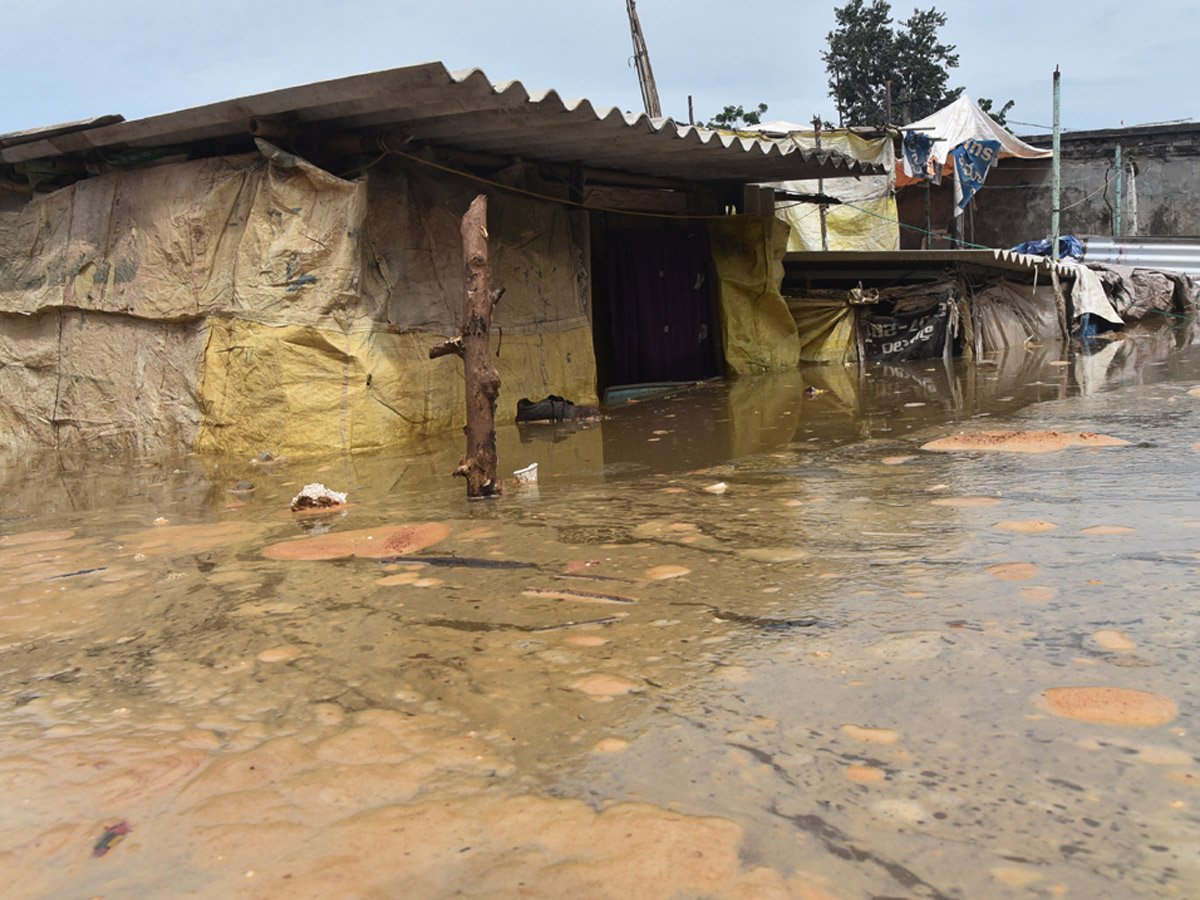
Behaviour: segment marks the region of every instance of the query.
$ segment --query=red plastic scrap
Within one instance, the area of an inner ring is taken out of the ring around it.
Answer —
[[[102,857],[128,834],[131,830],[131,826],[125,821],[121,821],[113,825],[108,826],[93,848],[92,857]]]

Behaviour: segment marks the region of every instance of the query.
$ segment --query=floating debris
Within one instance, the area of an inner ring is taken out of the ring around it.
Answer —
[[[598,673],[586,677],[572,684],[571,687],[593,696],[614,696],[628,693],[636,689],[637,685],[626,679],[616,675],[602,673]]]
[[[900,799],[881,799],[871,805],[871,810],[874,815],[885,821],[905,823],[924,823],[930,819],[931,815],[925,807],[917,801]]]
[[[757,562],[772,563],[790,562],[803,559],[809,555],[804,549],[797,547],[761,547],[757,548],[747,548],[739,551],[738,555],[746,559]]]
[[[660,565],[649,568],[645,572],[645,576],[651,580],[666,580],[684,576],[690,573],[690,569],[677,565]]]
[[[425,523],[416,525],[397,526],[341,532],[333,532],[313,537],[285,541],[267,546],[262,552],[266,558],[278,560],[327,560],[355,556],[374,559],[398,557],[438,543],[449,535],[451,529],[443,523]]]
[[[1032,870],[1013,867],[997,867],[989,870],[989,874],[999,882],[1010,887],[1026,887],[1042,879],[1043,875]]]
[[[985,507],[997,505],[1002,502],[999,498],[980,496],[967,496],[965,497],[947,497],[935,499],[929,502],[933,505],[953,507]]]
[[[1029,601],[1039,603],[1049,602],[1057,596],[1057,592],[1054,588],[1047,586],[1031,586],[1021,588],[1019,593],[1022,598]]]
[[[1080,533],[1085,535],[1094,536],[1098,536],[1119,535],[1132,533],[1136,531],[1134,527],[1129,526],[1111,525],[1099,525],[1081,529]]]
[[[625,578],[614,576],[607,576],[596,574],[592,574],[585,572],[567,572],[555,574],[555,577],[565,579],[577,579],[593,581],[627,583],[638,583],[633,579]]]
[[[53,581],[107,571],[107,567],[101,567],[84,569],[68,573],[60,574],[45,578],[44,581]]]
[[[987,572],[994,577],[1001,580],[1025,580],[1033,577],[1040,571],[1040,567],[1033,563],[1023,562],[1013,562],[994,565],[987,568]]]
[[[347,501],[347,494],[330,490],[321,483],[313,483],[305,486],[297,496],[292,499],[290,506],[292,511],[323,510],[344,506]]]
[[[619,595],[562,588],[539,588],[531,587],[521,591],[525,596],[529,596],[549,599],[568,600],[584,602],[601,603],[632,604],[638,602],[635,598]]]
[[[406,556],[382,557],[377,560],[382,564],[389,564],[401,562],[408,563],[420,563],[436,567],[459,568],[501,569],[530,568],[537,568],[536,564],[532,563],[508,560],[471,557],[461,557],[453,555],[435,556]]]
[[[1136,643],[1121,631],[1109,629],[1104,629],[1094,632],[1093,638],[1099,646],[1107,650],[1119,652],[1126,652],[1136,649]]]
[[[519,629],[536,633],[541,633],[572,628],[599,625],[609,625],[617,622],[630,614],[623,612],[614,615],[590,620],[570,621],[564,623],[530,628],[526,627]]]
[[[1091,723],[1129,727],[1150,727],[1168,723],[1176,718],[1178,711],[1174,702],[1154,693],[1124,688],[1096,686],[1051,688],[1042,693],[1038,705],[1053,715]]]
[[[708,486],[702,489],[706,492],[718,495],[723,494],[728,490],[728,485],[724,482],[720,482]]]
[[[565,642],[574,646],[589,647],[595,647],[602,646],[610,642],[608,638],[605,638],[598,635],[575,635],[565,638]]]
[[[621,752],[628,748],[629,742],[623,739],[617,738],[605,738],[594,745],[593,750],[595,752],[605,754]]]
[[[403,572],[376,580],[375,584],[382,586],[390,586],[409,585],[413,584],[422,577],[415,572]]]
[[[275,647],[265,650],[259,653],[256,658],[260,661],[268,663],[289,661],[301,655],[301,650],[293,646],[285,645]]]
[[[267,467],[286,464],[288,460],[286,456],[277,455],[273,450],[266,450],[259,453],[254,459],[250,460],[251,465]]]
[[[994,523],[993,528],[1006,531],[1031,534],[1040,533],[1056,529],[1058,526],[1054,523],[1043,520],[1028,520],[1004,521]]]
[[[1166,773],[1165,778],[1172,782],[1196,788],[1200,787],[1200,774],[1193,771],[1174,771]]]
[[[1057,451],[1072,447],[1102,447],[1129,446],[1130,442],[1114,437],[1089,432],[1067,433],[1048,430],[1044,431],[986,431],[963,434],[933,441],[922,445],[921,449],[936,452],[1002,452],[1041,453]]]
[[[714,609],[712,613],[714,618],[721,621],[731,621],[763,628],[770,631],[781,631],[796,628],[808,628],[827,625],[816,617],[780,618],[740,613],[721,609]]]
[[[131,832],[131,826],[124,820],[106,828],[100,838],[93,847],[92,856],[95,858],[102,857],[126,836]]]
[[[858,764],[854,764],[846,767],[845,772],[846,776],[853,781],[861,783],[876,783],[882,781],[886,778],[886,772],[876,767]]]
[[[851,738],[869,743],[884,744],[894,744],[899,738],[899,733],[889,728],[862,726],[851,724],[846,724],[841,727],[841,732]]]

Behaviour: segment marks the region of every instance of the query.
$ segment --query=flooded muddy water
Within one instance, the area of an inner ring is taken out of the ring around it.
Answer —
[[[1199,743],[1200,347],[1171,348],[1168,344],[1109,345],[1086,357],[1038,347],[979,364],[824,369],[704,386],[616,408],[592,427],[504,426],[497,439],[505,473],[538,462],[539,482],[475,504],[451,472],[461,449],[458,435],[394,453],[252,465],[246,459],[105,457],[22,461],[0,471],[0,790],[0,876],[8,897],[676,897],[763,898],[1192,897],[1200,895]],[[1128,440],[1128,446],[1043,453],[929,453],[924,442],[983,429],[1095,432]],[[349,507],[330,515],[292,515],[289,500],[312,481],[349,494]],[[358,555],[320,560],[311,539],[336,534]]]

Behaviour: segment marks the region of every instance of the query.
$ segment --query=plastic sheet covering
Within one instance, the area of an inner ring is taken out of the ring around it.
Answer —
[[[799,348],[797,326],[780,292],[788,230],[785,224],[773,218],[738,216],[708,222],[712,252],[719,282],[719,304],[726,368],[730,374],[762,374],[790,369],[799,363]]]
[[[199,395],[204,418],[196,440],[196,449],[225,453],[255,453],[267,447],[294,455],[381,448],[459,427],[465,422],[465,388],[462,363],[456,356],[430,360],[427,349],[444,338],[431,332],[339,332],[303,326],[266,326],[241,319],[213,320],[204,359]],[[492,346],[502,385],[497,402],[498,415],[505,419],[521,397],[544,392],[544,384],[561,385],[564,393],[575,398],[594,398],[595,369],[590,328],[531,335],[493,333]]]
[[[1125,322],[1136,322],[1150,313],[1172,311],[1177,314],[1194,315],[1197,310],[1198,284],[1196,280],[1177,272],[1160,272],[1115,264],[1092,263],[1087,266],[1097,274],[1115,310]]]
[[[128,451],[192,444],[201,417],[197,404],[197,377],[205,344],[206,329],[202,322],[155,322],[119,315],[50,307],[32,315],[0,314],[0,452],[25,456],[50,447],[66,451],[106,449]]]
[[[896,302],[891,312],[883,313],[877,307],[864,310],[864,356],[870,362],[902,362],[950,357],[953,344],[955,301],[953,289],[922,296],[915,296]]]
[[[1187,277],[1178,273],[1153,271],[1144,269],[1135,269],[1132,275],[1132,280],[1135,287],[1135,300],[1122,313],[1129,319],[1139,319],[1151,312],[1166,312],[1177,311],[1188,314],[1195,313],[1194,295],[1189,289],[1189,283]]]
[[[957,147],[969,140],[994,140],[1000,143],[1000,158],[1052,158],[1052,151],[1036,148],[1024,142],[999,125],[968,96],[964,95],[957,100],[922,120],[912,123],[904,128],[927,134],[934,139],[931,159],[943,168],[946,175],[950,173],[949,154]],[[917,183],[906,159],[901,162],[903,171],[897,185],[903,187]]]
[[[774,186],[781,190],[812,194],[820,193],[840,199],[845,205],[828,205],[826,216],[826,242],[829,250],[872,251],[900,249],[898,214],[894,193],[895,183],[895,159],[892,141],[888,138],[870,140],[846,131],[822,131],[821,148],[837,150],[859,161],[885,166],[886,175],[783,182]],[[784,200],[777,204],[776,214],[792,228],[787,248],[789,252],[822,250],[819,208],[813,204]],[[795,130],[789,133],[789,140],[806,149],[816,148],[814,131]]]
[[[462,313],[463,267],[460,219],[482,186],[467,180],[442,176],[438,171],[410,162],[389,160],[387,166],[370,170],[370,199],[365,222],[363,292],[383,303],[385,322],[402,329],[417,329],[450,336],[457,333]],[[573,329],[587,325],[588,274],[582,249],[587,239],[573,230],[585,214],[574,213],[560,205],[502,191],[488,191],[489,266],[492,286],[505,288],[503,299],[494,309],[493,324],[507,335]],[[552,196],[563,188],[541,184],[525,166],[515,166],[492,179]],[[546,392],[568,395],[565,389],[550,383]]]
[[[0,310],[29,314],[56,306],[125,314],[145,319],[182,320],[212,315],[235,315],[269,324],[302,324],[368,329],[375,313],[358,295],[359,265],[358,235],[366,208],[366,183],[344,181],[295,157],[278,153],[274,161],[252,154],[112,172],[30,200],[18,213],[0,218]]]
[[[1009,347],[1018,347],[1028,341],[1057,340],[1062,339],[1053,289],[1047,286],[1034,287],[1002,279],[975,294],[971,297],[971,310],[974,327],[975,349],[977,354],[990,353]]]
[[[829,182],[853,182],[853,179],[835,179],[826,182],[825,193],[843,200],[848,205],[828,206],[826,218],[826,249],[833,251],[887,251],[900,249],[900,241],[897,204],[894,195],[879,196],[877,192],[862,198],[851,197],[849,191]],[[816,205],[805,203],[799,204],[789,201],[778,205],[776,214],[790,225],[792,230],[787,248],[789,252],[819,251],[823,249],[821,238],[819,209]],[[861,189],[870,190],[871,185],[863,185]]]
[[[0,215],[0,449],[19,450],[86,443],[93,449],[196,447],[233,453],[271,448],[289,454],[378,447],[461,425],[465,419],[461,363],[455,359],[428,360],[428,347],[456,333],[462,304],[461,215],[478,186],[430,173],[390,173],[368,203],[366,180],[344,180],[262,142],[259,153],[119,171],[88,179]],[[595,361],[586,313],[587,279],[574,215],[546,202],[497,196],[489,222],[494,284],[507,290],[494,318],[493,341],[502,380],[501,408],[515,408],[516,399],[552,391],[595,403]]]
[[[1098,274],[1087,266],[1077,265],[1072,267],[1076,276],[1071,288],[1071,297],[1075,319],[1087,314],[1098,317],[1117,326],[1123,325],[1123,320],[1113,307],[1105,293],[1104,287]]]
[[[797,325],[799,337],[799,358],[802,363],[841,364],[857,359],[856,309],[843,299],[818,297],[789,297],[787,303]]]

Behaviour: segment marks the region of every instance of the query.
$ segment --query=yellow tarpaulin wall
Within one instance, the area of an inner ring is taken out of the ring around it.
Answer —
[[[375,331],[350,334],[301,326],[267,326],[238,319],[211,321],[198,396],[204,419],[195,442],[198,450],[245,453],[268,447],[295,454],[379,448],[448,430],[464,424],[465,392],[462,361],[453,356],[429,360],[427,349],[445,338],[427,331],[398,334]],[[492,347],[502,384],[497,406],[497,421],[510,421],[522,396],[545,396],[547,384],[562,385],[563,395],[595,403],[591,332],[586,326],[568,331],[541,334],[493,336]]]
[[[821,132],[821,147],[838,151],[861,162],[883,166],[885,174],[780,183],[778,188],[804,194],[820,193],[842,200],[844,205],[829,205],[826,214],[826,241],[828,250],[843,251],[896,250],[900,248],[898,213],[895,197],[895,165],[894,148],[890,138],[867,139],[847,131],[834,130]],[[789,223],[792,230],[788,245],[788,251],[818,251],[822,249],[819,207],[813,204],[782,200],[777,205],[777,215]],[[815,149],[816,135],[811,131],[793,131],[786,139],[805,149]]]
[[[762,374],[794,368],[799,360],[797,326],[780,292],[788,231],[787,226],[775,218],[738,216],[709,221],[712,251],[719,282],[719,306],[726,367],[729,374]]]
[[[801,362],[842,364],[857,358],[856,313],[855,307],[843,300],[820,298],[788,298],[787,303],[799,331],[799,355]]]
[[[827,249],[833,251],[858,251],[899,250],[898,210],[894,195],[884,197],[846,201],[850,205],[828,206],[826,220],[826,237]],[[793,252],[822,251],[819,210],[812,204],[790,205],[784,202],[777,209],[777,215],[791,225],[792,231],[787,250]]]
[[[455,334],[463,303],[460,218],[479,186],[390,161],[357,180],[344,180],[263,142],[259,153],[120,171],[90,178],[0,214],[0,323],[0,450],[18,452],[75,447],[148,450],[191,446],[216,452],[251,453],[268,448],[291,454],[383,447],[464,424],[462,365],[455,357],[429,361],[428,348]],[[558,205],[497,191],[489,193],[489,245],[494,284],[507,290],[493,317],[493,347],[502,382],[497,419],[513,417],[517,399],[559,393],[579,403],[595,403],[595,361],[588,318],[579,215]],[[520,168],[499,175],[519,185],[525,174]]]

